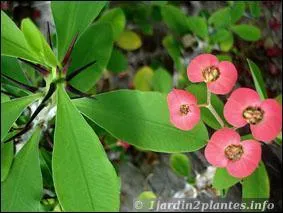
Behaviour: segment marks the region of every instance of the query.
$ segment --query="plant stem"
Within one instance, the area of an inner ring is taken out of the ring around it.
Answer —
[[[211,103],[211,93],[207,87],[207,106],[206,106],[213,115],[223,129],[224,125],[225,126],[223,121],[222,119],[216,111],[212,104]]]

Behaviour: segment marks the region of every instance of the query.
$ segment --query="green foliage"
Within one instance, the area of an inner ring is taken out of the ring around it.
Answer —
[[[84,2],[56,1],[51,2],[51,7],[54,20],[56,27],[57,36],[58,52],[58,58],[61,62],[72,40],[76,34],[82,35],[83,33],[91,23],[98,15],[104,6],[105,6],[106,2],[101,1],[94,4],[93,2]],[[95,33],[98,34],[100,33]]]
[[[15,99],[5,102],[1,102],[1,141],[4,139],[7,134],[9,130],[13,124],[17,119],[25,108],[30,104],[40,97],[42,95],[39,93],[34,95],[33,95]],[[5,117],[5,122],[3,118],[3,117]]]
[[[69,71],[71,73],[76,69],[85,65],[95,60],[97,62],[92,65],[77,76],[71,80],[71,84],[78,89],[85,92],[92,88],[99,79],[103,71],[106,67],[110,58],[113,45],[112,31],[111,26],[107,23],[97,23],[90,26],[81,36],[75,45],[74,49],[71,55],[72,61]]]
[[[127,30],[123,32],[122,32],[119,38],[118,39],[116,45],[125,50],[132,51],[140,48],[142,44],[142,41],[139,35],[133,31]]]
[[[256,41],[260,39],[261,37],[261,33],[260,29],[252,25],[244,24],[241,24],[237,25],[231,26],[231,30],[241,38],[244,40],[249,41]]]
[[[249,6],[249,10],[252,16],[256,18],[260,17],[261,14],[260,1],[249,1],[251,2],[247,2],[248,6]]]
[[[172,76],[168,73],[169,72],[161,67],[154,71],[154,73],[152,79],[152,87],[154,91],[158,91],[166,94],[170,92],[173,86],[173,81]]]
[[[266,170],[263,162],[261,161],[258,167],[253,174],[244,179],[242,185],[242,196],[244,199],[247,198],[254,198],[252,199],[261,198],[269,198],[270,194],[270,185],[267,171]]]
[[[96,96],[97,100],[84,99],[76,99],[73,102],[83,114],[116,137],[138,147],[146,150],[150,150],[158,152],[165,152],[169,153],[176,152],[189,152],[197,150],[204,146],[208,139],[208,134],[206,129],[201,121],[192,131],[183,131],[176,128],[169,122],[169,114],[165,95],[155,92],[143,92],[127,90],[119,90],[101,94]],[[115,107],[113,107],[113,103],[115,103]]]
[[[241,19],[244,14],[246,5],[245,6],[245,2],[240,1],[238,2],[234,2],[233,6],[231,8],[231,21],[233,24],[237,22]]]
[[[192,170],[192,166],[190,161],[188,157],[184,154],[175,153],[170,156],[170,166],[175,173],[180,176],[187,177],[189,176]]]
[[[133,82],[135,89],[143,91],[150,91],[152,87],[152,79],[154,74],[153,71],[150,67],[146,66],[140,68],[137,72],[134,77]]]
[[[65,211],[118,211],[119,207],[119,189],[120,185],[116,173],[107,156],[97,136],[78,111],[69,98],[62,85],[58,85],[57,94],[57,110],[55,136],[55,140],[52,165],[54,182],[56,193],[62,207]]]
[[[228,189],[232,186],[239,182],[241,180],[229,175],[229,174],[226,169],[227,168],[217,168],[215,175],[213,179],[213,183],[212,184],[213,187],[219,190]]]
[[[41,130],[37,127],[32,136],[16,156],[14,160],[8,176],[5,181],[1,185],[1,193],[3,196],[1,199],[1,211],[25,211],[36,212],[40,210],[40,202],[43,192],[42,177],[41,177],[39,157],[38,144],[40,138]]]
[[[212,25],[216,28],[227,27],[231,24],[231,9],[228,7],[220,9],[219,9],[212,14],[211,15],[208,20],[208,23]]]
[[[197,16],[191,16],[193,17],[188,17],[188,24],[190,29],[195,35],[201,37],[199,38],[206,39],[208,36],[208,28],[207,23],[205,18]]]
[[[110,59],[109,60],[107,67],[108,70],[112,72],[117,73],[122,72],[127,70],[128,64],[127,58],[125,56],[119,49],[115,48],[113,48]]]
[[[1,144],[1,182],[3,182],[7,177],[11,166],[13,161],[14,153],[14,146],[12,142],[9,143]]]
[[[198,103],[199,104],[206,104],[207,102],[207,92],[206,85],[204,84],[190,84],[186,89],[197,97]],[[201,110],[201,119],[209,126],[214,129],[220,129],[221,127],[217,120],[216,119],[213,115],[206,107],[202,107]],[[224,106],[223,102],[219,99],[219,97],[213,94],[211,96],[211,103],[214,107],[216,111],[220,116],[223,119],[221,120],[225,120],[223,116],[223,110]]]
[[[258,66],[253,62],[249,59],[247,59],[248,64],[252,75],[255,86],[255,87],[261,98],[263,100],[267,98],[267,92],[266,90],[264,81],[260,70]]]

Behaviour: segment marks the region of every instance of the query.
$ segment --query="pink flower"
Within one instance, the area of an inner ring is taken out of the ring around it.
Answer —
[[[261,144],[254,140],[250,140],[240,141],[240,135],[235,131],[226,127],[215,132],[212,136],[205,149],[205,156],[208,162],[213,165],[217,167],[225,167],[230,175],[239,178],[243,178],[248,176],[252,174],[257,167],[261,158]]]
[[[187,69],[187,73],[188,77],[191,82],[205,82],[208,88],[212,93],[217,94],[226,94],[230,92],[234,86],[236,82],[238,76],[237,71],[235,67],[231,62],[225,61],[219,62],[216,56],[209,54],[201,54],[193,59],[189,65]]]
[[[250,128],[253,135],[255,139],[266,142],[272,141],[279,134],[282,127],[282,108],[280,104],[275,100],[271,99],[267,99],[263,101],[260,100],[260,97],[257,92],[251,89],[247,88],[239,88],[232,93],[224,107],[224,116],[228,122],[232,125],[236,127],[242,127],[246,125],[246,124],[250,124]]]
[[[167,97],[167,101],[169,108],[170,116],[170,120],[173,125],[178,128],[182,130],[189,130],[193,129],[195,125],[199,122],[200,118],[200,110],[198,106],[197,105],[197,99],[190,93],[186,91],[177,89],[172,89],[174,90],[170,92]]]

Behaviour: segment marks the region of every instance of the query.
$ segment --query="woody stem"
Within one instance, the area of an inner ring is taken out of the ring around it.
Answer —
[[[216,111],[215,109],[211,103],[211,93],[207,87],[207,106],[206,106],[210,112],[211,112],[222,128],[225,126],[223,121],[222,119]]]

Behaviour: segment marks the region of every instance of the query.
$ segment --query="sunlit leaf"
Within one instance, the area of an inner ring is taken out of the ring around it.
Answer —
[[[244,40],[249,41],[256,41],[260,39],[261,37],[261,33],[260,29],[255,26],[246,24],[238,24],[240,25],[235,25],[231,27],[231,30],[241,38]]]
[[[141,47],[142,43],[142,41],[139,35],[133,31],[131,31],[127,30],[127,31],[122,32],[120,36],[117,41],[117,46],[125,50],[132,51],[137,49]]]
[[[152,86],[153,90],[168,94],[170,92],[173,86],[173,81],[172,77],[168,72],[168,71],[162,68],[157,68],[159,69],[155,70],[152,80]]]
[[[143,91],[150,91],[152,87],[152,82],[153,74],[154,74],[152,69],[150,67],[146,66],[140,68],[135,75],[133,80],[133,84],[135,88],[135,89]]]

